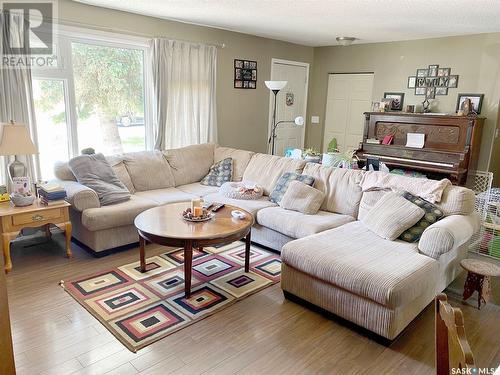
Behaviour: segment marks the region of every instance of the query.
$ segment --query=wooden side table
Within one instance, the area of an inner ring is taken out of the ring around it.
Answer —
[[[10,202],[4,202],[0,203],[0,229],[6,273],[10,272],[12,268],[12,264],[10,254],[10,242],[15,239],[22,229],[30,227],[40,227],[44,226],[48,237],[50,237],[50,232],[49,225],[53,224],[65,231],[66,241],[66,253],[67,257],[72,257],[71,242],[72,226],[69,217],[69,210],[70,204],[66,202],[52,206],[45,206],[37,199],[32,205],[24,207],[16,207]]]
[[[481,309],[481,302],[486,303],[491,296],[491,286],[490,277],[500,277],[500,267],[492,263],[474,259],[463,259],[460,263],[463,268],[468,271],[467,278],[464,286],[463,299],[464,303],[468,298],[470,298],[474,291],[478,291],[478,309]]]

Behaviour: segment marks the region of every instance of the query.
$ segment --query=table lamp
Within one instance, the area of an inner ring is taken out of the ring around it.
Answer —
[[[37,154],[38,152],[37,148],[32,141],[29,134],[26,126],[21,124],[15,124],[13,120],[8,124],[1,124],[0,156],[14,155],[14,160],[8,165],[9,175],[12,182],[14,177],[23,177],[27,176],[27,168],[25,164],[18,159],[18,155],[24,155]]]

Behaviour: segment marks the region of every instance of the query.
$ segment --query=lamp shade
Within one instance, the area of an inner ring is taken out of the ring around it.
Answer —
[[[278,90],[278,91],[282,89],[286,86],[287,82],[288,81],[265,81],[265,85],[271,90]]]
[[[37,148],[32,141],[25,125],[17,124],[2,124],[1,126],[0,155],[20,155],[37,154],[38,152]]]
[[[303,126],[304,124],[304,118],[301,116],[297,116],[294,121],[297,126]]]

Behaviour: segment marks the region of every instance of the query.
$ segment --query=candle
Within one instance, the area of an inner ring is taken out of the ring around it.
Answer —
[[[191,211],[194,215],[195,211],[195,207],[201,207],[201,199],[199,198],[193,198],[191,201]]]
[[[203,212],[203,208],[200,206],[195,206],[193,211],[193,215],[196,217],[198,217],[202,216]]]

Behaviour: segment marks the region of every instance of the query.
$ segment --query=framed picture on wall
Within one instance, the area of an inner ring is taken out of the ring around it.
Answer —
[[[439,65],[435,64],[437,65],[429,65],[428,72],[429,72],[428,75],[430,77],[436,77],[438,74],[438,69]]]
[[[450,75],[449,78],[448,84],[448,88],[457,88],[458,86],[458,75]]]
[[[384,95],[384,99],[392,99],[391,103],[390,104],[390,110],[393,111],[401,111],[403,107],[404,97],[404,93],[385,92]]]
[[[255,61],[239,59],[234,59],[234,88],[241,89],[256,89],[257,75],[257,62]]]
[[[416,86],[416,76],[410,76],[409,78],[408,76],[408,81],[407,88],[415,88]]]

